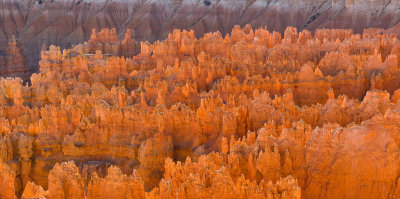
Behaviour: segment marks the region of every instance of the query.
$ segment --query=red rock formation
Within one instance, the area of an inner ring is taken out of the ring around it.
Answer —
[[[0,172],[0,179],[8,179],[12,176],[13,183],[4,188],[11,196],[60,198],[132,198],[211,198],[368,198],[397,197],[400,193],[397,181],[399,168],[398,145],[400,141],[398,134],[400,73],[399,62],[399,41],[391,35],[383,34],[376,30],[367,30],[362,37],[347,30],[318,30],[314,36],[308,31],[299,32],[294,28],[287,28],[283,39],[279,33],[272,33],[265,29],[241,28],[237,25],[232,33],[223,37],[221,33],[211,33],[197,39],[194,31],[173,31],[166,40],[153,43],[142,42],[140,54],[128,58],[116,56],[122,53],[131,53],[132,41],[128,31],[124,44],[119,44],[117,31],[103,30],[93,35],[90,41],[67,50],[52,46],[42,53],[40,73],[31,75],[30,85],[17,78],[0,79],[0,158],[9,168],[4,176]],[[107,49],[113,51],[113,56],[106,54]]]
[[[49,193],[48,197],[57,199],[68,198],[84,198],[84,193],[83,180],[80,174],[78,169],[72,161],[70,162],[65,162],[60,164],[56,164],[52,170],[49,175]]]
[[[133,39],[132,38],[132,33],[130,29],[127,29],[127,31],[125,35],[125,37],[121,43],[119,51],[119,56],[122,56],[128,58],[132,57],[140,53],[140,46],[138,42]]]
[[[177,164],[173,163],[171,159],[167,159],[166,161],[164,178],[160,182],[160,188],[155,189],[146,196],[150,198],[173,198],[177,197],[188,198],[207,198],[211,197],[228,198],[247,198],[251,197],[264,198],[300,198],[301,190],[294,178],[290,176],[286,178],[281,179],[274,184],[270,181],[265,184],[263,180],[259,183],[246,179],[243,175],[234,182],[225,166],[218,165],[218,156],[214,157],[210,156],[202,156],[197,163],[192,163],[189,157],[183,165],[179,162]]]
[[[20,77],[25,80],[29,79],[30,71],[25,60],[25,58],[22,51],[19,43],[16,39],[14,35],[12,35],[12,36],[8,43],[8,46],[5,57],[0,58],[0,74],[1,76],[10,77]]]
[[[1,183],[0,190],[0,197],[6,199],[14,199],[16,198],[15,194],[14,183],[15,177],[15,173],[11,170],[7,164],[3,163],[0,160],[0,185]]]
[[[47,192],[44,191],[42,187],[37,185],[33,182],[28,182],[26,185],[26,186],[21,198],[24,199],[46,199],[47,197]]]
[[[166,136],[162,133],[158,133],[152,138],[148,139],[141,144],[138,152],[138,157],[140,164],[139,173],[141,177],[145,180],[146,190],[150,189],[157,185],[161,178],[164,172],[164,160],[168,157],[172,157],[173,153],[173,145],[171,136]]]
[[[134,173],[133,171],[133,176],[129,176],[123,175],[120,169],[115,166],[110,166],[107,171],[107,176],[104,178],[100,178],[95,174],[92,178],[88,186],[87,194],[86,198],[90,199],[111,198],[125,198],[144,199],[145,197],[144,185],[138,174],[135,169]]]
[[[104,52],[105,54],[118,55],[119,41],[118,43],[116,29],[115,28],[111,29],[102,29],[98,34],[94,28],[88,42],[89,44],[88,49],[89,47],[89,52],[94,53],[98,51]]]

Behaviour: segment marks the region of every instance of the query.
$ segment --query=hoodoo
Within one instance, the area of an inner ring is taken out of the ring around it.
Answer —
[[[214,198],[229,199],[255,198],[259,199],[370,198],[400,198],[400,42],[397,31],[400,18],[396,17],[400,5],[398,1],[298,0],[279,1],[261,0],[158,1],[154,0],[127,1],[123,0],[96,1],[82,0],[32,0],[22,1],[0,0],[0,56],[0,199],[107,199],[112,198],[153,199],[175,198],[202,199]]]

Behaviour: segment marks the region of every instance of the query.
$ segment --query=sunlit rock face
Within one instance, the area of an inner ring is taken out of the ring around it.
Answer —
[[[289,199],[314,198],[394,198],[399,196],[400,156],[399,152],[400,106],[400,42],[395,34],[387,34],[378,29],[364,29],[362,36],[349,29],[318,29],[313,32],[287,27],[282,34],[246,25],[233,27],[230,33],[213,32],[197,38],[195,31],[173,30],[162,40],[151,42],[138,42],[132,30],[121,33],[116,29],[91,29],[88,40],[64,50],[57,45],[43,46],[38,71],[30,76],[28,81],[21,78],[0,78],[0,198],[91,198],[95,199],[106,198],[282,198]],[[15,63],[14,67],[0,69],[19,71],[26,71],[19,62],[24,60],[16,39],[11,38],[9,53],[11,57],[0,63]],[[183,1],[171,4],[174,11],[196,3]],[[358,2],[347,2],[345,7],[351,7]],[[225,5],[229,2],[220,1],[217,5]],[[50,7],[51,2],[40,1]],[[209,1],[212,7],[216,1]]]

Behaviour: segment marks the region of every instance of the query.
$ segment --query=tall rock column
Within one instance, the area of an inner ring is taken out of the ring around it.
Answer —
[[[8,43],[8,47],[6,53],[7,53],[5,59],[5,68],[0,68],[0,74],[4,76],[16,77],[20,77],[26,81],[29,77],[29,69],[26,63],[26,61],[22,51],[18,42],[15,37],[16,36],[12,36]]]
[[[33,153],[32,148],[32,138],[23,134],[22,133],[19,137],[18,144],[18,150],[20,157],[20,167],[21,171],[20,172],[20,176],[22,184],[22,187],[26,187],[25,186],[30,180],[31,168],[32,160],[29,158],[31,157]]]
[[[138,42],[133,39],[132,38],[132,33],[130,29],[127,29],[127,31],[124,39],[121,43],[120,47],[119,48],[119,55],[124,57],[126,58],[130,58],[140,53],[140,46]]]

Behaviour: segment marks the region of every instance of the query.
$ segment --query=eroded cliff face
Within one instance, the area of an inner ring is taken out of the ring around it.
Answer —
[[[63,51],[55,45],[41,52],[40,73],[30,76],[30,84],[26,84],[19,78],[0,79],[0,165],[0,197],[11,198],[211,198],[382,198],[399,196],[400,157],[398,132],[400,121],[400,70],[399,66],[400,42],[395,35],[382,34],[376,29],[366,29],[362,37],[351,30],[318,30],[313,34],[306,30],[299,32],[293,27],[286,28],[284,35],[261,28],[255,30],[249,25],[242,28],[237,26],[224,38],[220,32],[209,33],[197,40],[195,31],[174,30],[164,41],[135,43],[129,30],[120,43],[116,29],[92,30],[88,41]]]
[[[300,30],[306,29],[314,32],[318,28],[345,28],[352,29],[357,33],[362,33],[365,28],[381,28],[386,29],[394,27],[393,32],[400,33],[396,27],[400,20],[398,16],[400,5],[399,0],[287,0],[283,1],[271,0],[95,0],[0,0],[0,54],[5,55],[8,40],[14,35],[20,40],[26,55],[29,68],[32,72],[38,72],[38,63],[42,46],[56,45],[68,49],[73,45],[89,40],[92,29],[116,28],[118,40],[122,40],[127,29],[132,31],[135,39],[139,41],[148,41],[152,42],[165,39],[175,29],[194,30],[198,38],[207,33],[219,31],[224,35],[231,32],[235,24],[243,27],[247,24],[251,24],[255,28],[267,26],[270,31],[276,31],[283,33],[288,26],[293,26]],[[122,54],[131,57],[132,53]]]

